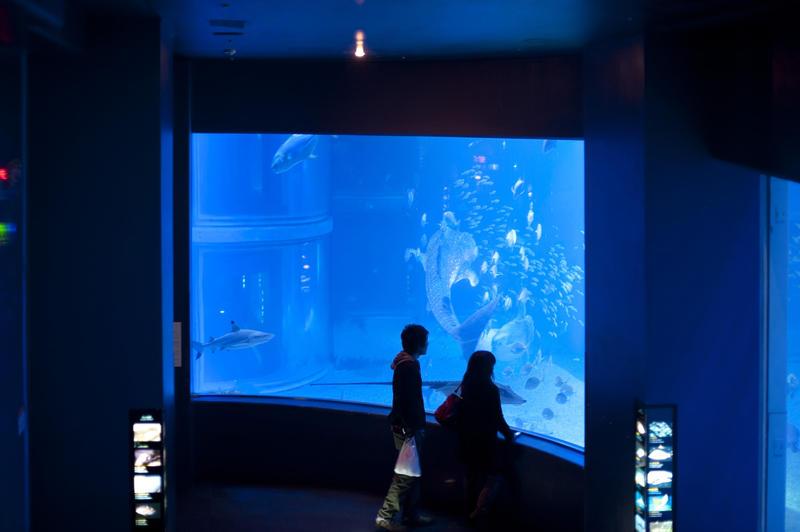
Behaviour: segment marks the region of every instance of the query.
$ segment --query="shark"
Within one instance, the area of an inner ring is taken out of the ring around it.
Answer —
[[[501,403],[517,405],[523,404],[527,401],[514,391],[510,386],[499,383],[495,383],[499,391]],[[421,385],[446,395],[452,394],[461,383],[461,381],[422,381]],[[393,385],[390,380],[385,382],[353,382],[331,383],[312,383],[311,386],[332,386],[355,385]]]
[[[435,318],[445,331],[459,343],[464,359],[468,359],[474,351],[476,345],[499,301],[499,295],[477,310],[462,323],[457,318],[451,302],[451,290],[453,285],[465,279],[474,287],[478,284],[478,277],[470,266],[478,256],[478,249],[472,235],[458,230],[447,223],[447,214],[453,215],[448,210],[439,227],[429,240],[424,253],[418,249],[407,249],[405,257],[408,262],[413,255],[421,264],[425,272],[426,292],[428,303]]]
[[[299,134],[293,134],[283,143],[275,153],[272,160],[271,168],[273,172],[278,174],[286,172],[297,164],[305,160],[317,158],[312,152],[316,146],[318,139],[317,135]]]
[[[206,351],[216,352],[218,350],[226,350],[241,349],[258,345],[268,342],[274,337],[274,334],[255,330],[242,329],[236,325],[234,321],[231,321],[231,331],[216,339],[212,336],[208,343],[203,344],[199,342],[193,341],[192,345],[197,351],[196,360]]]

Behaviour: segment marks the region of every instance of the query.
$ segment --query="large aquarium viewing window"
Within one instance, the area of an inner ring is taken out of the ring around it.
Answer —
[[[768,438],[767,469],[767,530],[800,532],[800,333],[800,183],[770,177],[769,184],[769,319],[767,389]]]
[[[400,332],[406,324],[420,323],[430,331],[428,354],[420,358],[426,410],[432,412],[461,381],[469,354],[478,349],[491,350],[497,358],[494,379],[500,388],[505,418],[513,428],[584,446],[584,185],[583,140],[308,135],[298,134],[197,134],[192,134],[191,220],[192,393],[313,398],[391,406],[392,398],[390,362],[401,349]]]

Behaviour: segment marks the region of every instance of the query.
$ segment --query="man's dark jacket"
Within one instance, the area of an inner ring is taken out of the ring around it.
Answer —
[[[389,416],[390,423],[395,427],[399,426],[410,432],[424,429],[426,421],[422,393],[422,382],[419,362],[406,352],[401,351],[392,362],[391,367],[394,371],[392,383],[393,389],[393,399],[392,410]]]

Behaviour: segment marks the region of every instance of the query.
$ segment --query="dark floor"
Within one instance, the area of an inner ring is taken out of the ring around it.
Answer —
[[[215,484],[194,485],[190,493],[178,499],[178,511],[177,532],[246,532],[255,531],[304,532],[308,531],[355,532],[373,532],[381,529],[375,526],[374,521],[382,499],[374,495],[318,489],[256,486],[230,486]],[[463,519],[434,512],[427,512],[437,520],[431,525],[415,529],[421,532],[464,532],[472,530]]]

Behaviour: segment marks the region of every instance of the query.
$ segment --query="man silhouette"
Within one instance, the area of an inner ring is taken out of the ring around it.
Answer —
[[[402,350],[394,359],[390,367],[394,370],[392,383],[393,389],[393,403],[389,419],[394,437],[395,447],[399,451],[407,438],[415,438],[416,449],[420,456],[426,420],[422,395],[421,374],[418,357],[426,354],[428,345],[428,332],[422,325],[412,324],[406,326],[401,333]],[[395,473],[382,506],[376,518],[376,526],[395,532],[406,530],[406,525],[416,526],[432,523],[431,518],[418,512],[418,506],[420,495],[420,478]]]

